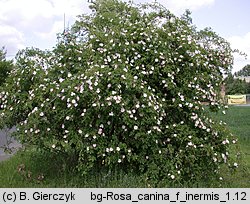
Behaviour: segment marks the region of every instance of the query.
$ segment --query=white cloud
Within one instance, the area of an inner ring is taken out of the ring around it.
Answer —
[[[0,46],[6,46],[8,53],[14,54],[19,49],[28,46],[38,47],[42,49],[49,48],[55,45],[56,41],[56,33],[63,31],[64,25],[64,13],[66,16],[65,20],[66,26],[73,24],[76,19],[76,16],[80,14],[89,12],[88,5],[89,7],[88,0],[0,0],[0,24],[1,28],[0,35]],[[215,0],[157,0],[176,14],[180,14],[186,9],[195,10],[213,4]],[[135,3],[152,2],[155,0],[134,0]]]
[[[235,60],[233,61],[235,61],[233,69],[233,72],[238,71],[244,67],[245,65],[250,64],[250,32],[249,32],[243,36],[233,36],[227,39],[230,43],[232,48],[234,49],[238,49],[238,50],[247,54],[247,59],[245,59],[245,57],[238,55],[240,54],[235,54],[234,56]]]
[[[5,47],[7,50],[9,55],[14,55],[19,49],[23,49],[25,47],[24,43],[23,34],[20,32],[15,28],[11,26],[5,25],[0,24],[0,47],[5,46]]]
[[[179,14],[184,12],[187,8],[188,9],[192,11],[197,10],[204,7],[210,6],[214,4],[215,0],[172,0],[164,1],[166,0],[161,0],[159,1],[163,3],[161,4],[165,4],[171,10],[175,13]],[[167,3],[164,3],[165,2]]]
[[[77,15],[84,13],[88,11],[88,7],[87,0],[16,0],[1,0],[0,3],[0,47],[6,46],[8,53],[15,54],[17,50],[26,46],[33,46],[38,47],[42,49],[49,48],[55,45],[56,41],[56,34],[63,31],[64,25],[64,13],[66,17],[65,21],[67,26],[73,24],[75,20]]]
[[[87,13],[89,10],[88,5],[89,7],[88,0],[50,0],[54,6],[55,10],[58,15],[61,15],[63,10],[63,13],[66,13],[66,15],[71,17],[74,18],[78,15],[83,13]]]
[[[215,0],[158,0],[156,1],[163,5],[167,8],[172,12],[177,15],[179,15],[183,13],[186,9],[188,9],[192,11],[205,7],[213,5],[215,2]],[[137,3],[154,2],[154,0],[135,0],[132,2]],[[127,0],[125,1],[129,1],[131,0]]]
[[[45,0],[39,0],[33,1],[35,0],[21,0],[23,1],[17,0],[2,0],[0,5],[1,17],[2,22],[8,23],[17,27],[18,28],[22,28],[30,26],[30,23],[33,19],[38,17],[43,18],[49,18],[53,17],[53,9],[52,4]]]

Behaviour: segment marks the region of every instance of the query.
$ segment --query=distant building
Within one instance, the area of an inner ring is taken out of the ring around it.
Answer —
[[[234,78],[242,80],[244,81],[244,80],[248,83],[250,83],[250,76],[239,76]]]

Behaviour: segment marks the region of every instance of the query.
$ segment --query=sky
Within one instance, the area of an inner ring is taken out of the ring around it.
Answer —
[[[0,47],[5,46],[8,58],[13,58],[18,50],[28,47],[36,47],[43,50],[50,49],[56,45],[56,35],[64,30],[64,26],[71,26],[80,14],[91,12],[88,8],[88,0],[0,0]],[[193,22],[199,30],[209,26],[218,34],[230,42],[233,49],[237,49],[249,55],[247,59],[239,55],[235,55],[235,62],[233,68],[233,72],[238,71],[246,65],[250,63],[250,25],[249,21],[250,17],[250,0],[156,0],[177,15],[178,17],[188,8],[192,13]],[[151,2],[155,0],[133,0],[134,3],[138,3]]]

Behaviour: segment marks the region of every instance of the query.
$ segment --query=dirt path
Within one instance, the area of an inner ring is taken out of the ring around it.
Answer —
[[[11,130],[0,130],[0,161],[1,161],[5,160],[9,158],[14,154],[9,154],[5,153],[3,148],[6,144],[7,146],[8,141],[12,141],[11,142],[8,147],[15,150],[16,149],[20,148],[22,146],[19,143],[12,138],[9,137],[9,133],[13,132],[16,129],[12,128]]]

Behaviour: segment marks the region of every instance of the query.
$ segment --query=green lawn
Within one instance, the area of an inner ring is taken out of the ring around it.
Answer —
[[[242,157],[241,165],[237,172],[236,173],[232,175],[229,172],[225,177],[225,187],[250,187],[250,107],[240,106],[230,106],[228,110],[226,115],[220,114],[215,114],[215,117],[219,120],[225,121],[231,131],[235,135],[239,138],[239,146],[241,153],[241,159]]]
[[[120,171],[114,172],[109,172],[105,171],[101,172],[91,172],[91,174],[85,177],[78,174],[80,173],[74,172],[67,164],[66,166],[67,161],[65,161],[63,157],[59,158],[52,156],[47,153],[43,153],[35,151],[30,150],[25,152],[18,152],[15,156],[8,160],[0,163],[0,188],[15,187],[60,187],[128,187],[147,187],[145,182],[137,176],[131,174],[129,175],[124,173]]]
[[[112,172],[102,171],[104,172],[97,172],[93,171],[90,175],[83,177],[74,171],[67,165],[67,161],[62,157],[56,157],[46,153],[45,153],[30,150],[25,152],[18,152],[15,156],[8,160],[0,163],[0,187],[79,187],[149,187],[145,179],[133,174],[126,174],[120,171]],[[173,186],[176,187],[226,187],[243,188],[250,187],[250,107],[230,107],[226,115],[218,114],[214,114],[214,117],[219,120],[226,122],[233,133],[239,137],[239,146],[241,153],[241,163],[238,169],[235,173],[230,172],[223,169],[223,182],[212,181],[208,183],[201,183],[189,184],[182,186]]]

